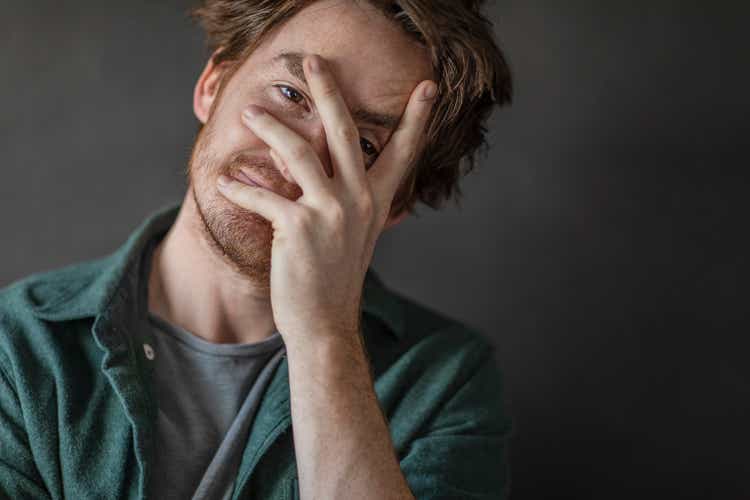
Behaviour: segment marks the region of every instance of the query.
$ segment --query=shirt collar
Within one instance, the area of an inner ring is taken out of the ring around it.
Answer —
[[[115,295],[125,289],[123,282],[128,273],[138,265],[138,260],[152,239],[164,237],[176,218],[182,203],[173,203],[162,207],[148,216],[130,235],[123,245],[111,254],[101,258],[76,264],[50,272],[37,274],[30,277],[28,291],[35,315],[43,319],[54,321],[63,321],[99,315],[105,311]],[[370,266],[366,273],[363,288],[363,312],[381,320],[396,339],[402,338],[405,332],[405,317],[403,300],[388,289]]]

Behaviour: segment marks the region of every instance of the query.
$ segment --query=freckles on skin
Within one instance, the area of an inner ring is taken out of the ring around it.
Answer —
[[[385,110],[389,112],[403,111],[409,95],[420,81],[434,78],[430,52],[404,33],[399,25],[388,19],[376,8],[366,3],[331,0],[322,0],[304,8],[269,39],[264,57],[268,62],[275,55],[285,52],[316,53],[323,57],[332,71],[348,105],[366,105],[373,107],[394,106],[389,102],[378,104],[379,96],[399,96],[398,105]]]
[[[273,59],[280,54],[292,52],[319,54],[324,58],[349,109],[368,108],[401,117],[412,91],[420,82],[433,76],[429,51],[401,32],[401,28],[386,18],[375,8],[365,3],[334,0],[320,0],[303,9],[288,21],[272,32],[229,81],[220,108],[220,126],[223,131],[227,125],[226,114],[232,119],[225,138],[235,151],[242,147],[261,148],[266,146],[241,122],[240,113],[249,104],[260,105],[308,140],[321,155],[325,154],[326,143],[322,126],[315,129],[317,117],[312,113],[283,109],[272,92],[280,92],[272,85],[281,83],[290,84],[310,97],[310,90],[290,74],[283,64],[272,64]],[[362,123],[361,130],[367,130],[381,152],[392,135],[393,130]]]
[[[293,180],[284,176],[282,163],[271,157],[270,148],[242,122],[241,112],[251,104],[259,105],[307,140],[319,153],[326,169],[330,162],[324,128],[313,104],[309,108],[314,112],[296,111],[283,105],[274,84],[288,84],[310,97],[310,90],[283,66],[269,63],[281,53],[318,54],[325,59],[348,108],[368,108],[379,113],[401,116],[415,87],[423,80],[433,79],[430,54],[416,43],[395,24],[367,3],[336,0],[319,0],[305,8],[271,33],[242,64],[229,80],[212,108],[206,125],[207,133],[200,137],[200,146],[191,159],[190,171],[194,197],[210,240],[219,254],[233,262],[241,271],[259,282],[268,283],[272,236],[270,224],[258,215],[238,207],[220,194],[215,185],[217,176],[239,166],[238,158],[244,155],[260,175],[271,180],[280,193],[293,200],[302,195],[301,189]],[[368,130],[368,141],[376,138],[381,154],[394,130],[359,124],[361,130]]]

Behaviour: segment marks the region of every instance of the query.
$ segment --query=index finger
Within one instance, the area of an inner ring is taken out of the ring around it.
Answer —
[[[430,80],[425,80],[416,87],[410,96],[409,101],[397,127],[372,168],[367,171],[374,194],[381,206],[386,204],[389,206],[400,184],[418,157],[425,133],[425,128],[432,109],[437,89],[436,83]]]
[[[334,180],[338,178],[350,187],[359,188],[363,187],[366,182],[364,163],[359,138],[359,131],[350,113],[344,98],[338,87],[333,74],[321,56],[313,54],[306,58],[306,71],[310,89],[326,133],[326,139],[332,163]]]

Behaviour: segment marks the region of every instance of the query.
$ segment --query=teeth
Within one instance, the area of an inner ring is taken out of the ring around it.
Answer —
[[[249,179],[243,172],[237,172],[239,173],[235,174],[235,178],[236,178],[242,182],[248,184],[252,186],[258,186],[258,184]]]

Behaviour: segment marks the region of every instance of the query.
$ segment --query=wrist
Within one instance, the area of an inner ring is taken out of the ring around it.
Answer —
[[[300,335],[289,336],[292,338],[285,339],[285,344],[288,355],[292,356],[321,357],[325,358],[338,356],[344,353],[352,353],[364,350],[363,340],[359,331],[327,330],[324,332],[317,332],[307,331]]]
[[[359,332],[338,332],[337,334],[315,335],[307,335],[303,337],[296,337],[293,341],[286,343],[286,351],[291,371],[312,371],[320,375],[328,374],[332,377],[350,377],[355,372],[360,374],[369,373],[369,362],[363,340]]]

